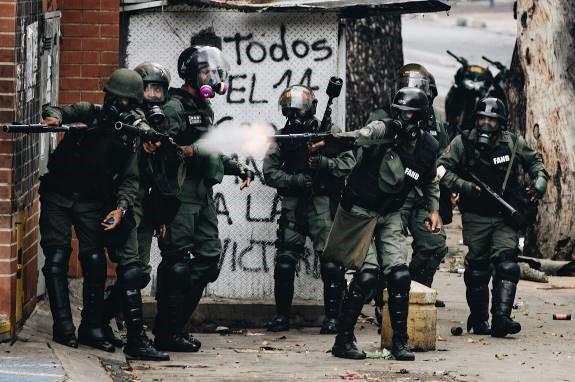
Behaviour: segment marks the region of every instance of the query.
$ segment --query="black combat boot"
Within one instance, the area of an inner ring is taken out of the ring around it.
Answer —
[[[276,305],[276,314],[265,326],[268,331],[275,332],[288,331],[290,328],[289,318],[294,292],[295,270],[295,262],[286,256],[282,256],[278,260],[275,266],[274,273],[274,293]]]
[[[353,283],[344,298],[340,315],[338,333],[331,351],[335,357],[360,360],[366,358],[365,352],[359,350],[356,345],[356,341],[354,333],[354,328],[358,317],[363,307],[365,298],[359,289],[355,289]]]
[[[115,334],[111,326],[110,321],[115,318],[118,314],[121,308],[121,294],[118,287],[115,284],[110,290],[108,297],[104,300],[104,319],[103,330],[108,340],[116,347],[120,348],[124,346],[123,340]]]
[[[483,285],[481,286],[468,286],[466,290],[466,295],[467,303],[470,309],[470,314],[467,321],[467,331],[477,335],[489,335],[491,331],[489,324],[489,292],[488,285]]]
[[[414,355],[410,350],[407,343],[408,339],[407,332],[407,321],[409,302],[409,291],[404,291],[400,292],[396,291],[394,292],[390,292],[388,305],[392,329],[393,329],[392,348],[391,352],[394,356],[396,360],[405,361],[412,361],[415,359]]]
[[[510,318],[516,292],[516,283],[508,280],[502,280],[494,279],[492,294],[492,307],[491,311],[492,315],[492,320],[491,335],[494,337],[504,337],[509,334],[518,334],[521,330],[521,325]]]
[[[367,295],[371,293],[377,282],[377,271],[367,270],[359,270],[355,275],[344,297],[340,313],[338,333],[331,351],[334,356],[342,358],[362,360],[366,358],[366,353],[358,349],[355,343],[354,328],[361,312]]]
[[[200,348],[197,343],[191,342],[184,330],[187,319],[184,315],[185,295],[178,291],[170,290],[160,292],[157,301],[157,306],[158,312],[155,324],[154,331],[155,336],[154,347],[158,350],[164,351],[185,352],[197,352]]]
[[[321,272],[324,285],[324,303],[325,317],[320,330],[320,334],[338,334],[338,322],[337,317],[339,316],[342,298],[345,292],[346,283],[345,276],[345,268],[332,262],[325,262],[321,264]]]
[[[392,268],[390,272],[389,279],[388,296],[389,294],[388,306],[390,318],[390,322],[393,332],[391,353],[393,354],[396,360],[405,361],[412,361],[415,359],[414,355],[410,350],[408,344],[407,323],[409,303],[410,279],[409,271],[405,265],[401,265]]]
[[[489,324],[489,289],[488,285],[491,277],[491,270],[488,262],[484,262],[468,260],[466,269],[464,273],[464,280],[466,287],[466,297],[467,303],[470,309],[470,314],[467,321],[467,331],[472,332],[477,335],[489,335],[491,331]]]
[[[187,298],[186,299],[186,303],[184,309],[184,317],[191,317],[196,309],[200,301],[205,289],[206,285],[204,284],[197,287],[192,287]],[[199,349],[202,345],[201,341],[194,337],[191,331],[185,330],[185,336],[187,340],[196,345]]]
[[[409,269],[411,280],[415,281],[430,288],[432,287],[434,276],[442,260],[448,252],[448,248],[444,248],[438,251],[428,251],[421,253],[415,253],[412,255],[412,259],[409,265]],[[445,307],[445,301],[436,298],[435,306],[441,308]]]
[[[127,343],[123,350],[127,359],[155,361],[165,361],[169,360],[168,354],[156,350],[151,344],[144,330],[143,321],[142,300],[140,290],[136,289],[132,290],[127,290],[123,291],[123,304],[124,316],[126,321],[127,331]]]
[[[50,308],[53,319],[53,340],[63,345],[75,348],[78,348],[78,341],[75,334],[76,330],[73,322],[70,304],[67,271],[68,273],[68,262],[70,253],[70,249],[54,249],[45,251],[46,260],[43,269],[43,273],[45,277],[46,288],[48,293]]]
[[[509,334],[514,334],[519,333],[521,329],[521,325],[511,319],[511,312],[515,297],[517,285],[520,275],[520,269],[517,263],[517,250],[509,250],[502,253],[497,257],[493,259],[494,276],[492,294],[492,306],[491,310],[492,316],[491,336],[496,337],[503,337]]]
[[[80,258],[84,280],[83,283],[83,302],[82,319],[78,331],[78,339],[79,343],[102,350],[109,352],[114,352],[116,347],[109,341],[103,329],[104,294],[105,288],[106,270],[106,261],[103,253],[95,253],[81,254]]]

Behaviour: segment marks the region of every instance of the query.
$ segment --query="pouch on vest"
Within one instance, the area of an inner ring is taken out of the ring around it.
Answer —
[[[404,184],[405,170],[402,162],[400,156],[391,149],[389,149],[385,154],[379,168],[378,186],[381,191],[385,193],[391,194],[400,192],[403,188]]]
[[[360,269],[364,262],[373,238],[374,231],[377,223],[377,216],[363,216],[349,212],[340,206],[337,210],[332,227],[329,234],[322,258],[328,261],[332,261],[341,265],[348,269]]]

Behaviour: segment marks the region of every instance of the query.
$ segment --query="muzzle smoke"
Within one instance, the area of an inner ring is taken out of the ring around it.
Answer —
[[[215,155],[222,154],[230,156],[235,154],[241,157],[251,157],[255,159],[263,159],[273,141],[274,129],[269,123],[243,123],[239,125],[218,127],[213,128],[201,139],[197,142],[201,149],[211,153]]]

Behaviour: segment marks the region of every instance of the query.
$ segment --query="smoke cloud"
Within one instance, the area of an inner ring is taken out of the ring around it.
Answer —
[[[274,129],[269,123],[245,123],[238,125],[229,125],[213,128],[202,138],[197,143],[201,149],[216,155],[221,154],[230,156],[236,154],[241,157],[251,157],[255,159],[263,159],[273,141]]]

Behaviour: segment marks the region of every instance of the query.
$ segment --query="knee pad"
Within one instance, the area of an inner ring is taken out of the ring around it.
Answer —
[[[71,249],[57,248],[59,249],[55,249],[47,250],[45,254],[45,263],[42,269],[43,273],[45,277],[56,276],[67,276],[68,270],[68,265]]]
[[[145,288],[150,281],[150,275],[144,271],[141,267],[137,266],[130,266],[123,268],[117,268],[117,285],[121,288],[125,290],[139,290]]]
[[[220,271],[219,264],[219,257],[198,256],[198,257],[193,259],[192,262],[198,264],[201,268],[205,270],[201,278],[201,282],[207,285],[208,283],[216,281],[219,276]]]
[[[165,278],[165,282],[166,286],[170,286],[171,289],[177,288],[178,289],[186,290],[191,287],[190,276],[191,274],[189,262],[183,259],[171,262],[164,270],[162,277]]]
[[[375,269],[364,269],[356,272],[351,283],[350,288],[356,290],[364,296],[372,295],[377,285],[378,277],[378,271]]]
[[[274,272],[274,280],[292,280],[295,275],[295,264],[294,260],[287,256],[280,256],[276,261]]]
[[[345,277],[345,268],[337,263],[329,261],[321,262],[321,277],[324,282],[338,282],[342,281]]]
[[[504,252],[494,260],[494,276],[498,279],[503,280],[507,280],[516,283],[519,281],[520,275],[520,268],[516,261],[517,257],[517,251],[507,251],[509,252]]]
[[[467,287],[475,287],[486,286],[489,282],[491,275],[490,264],[486,261],[467,261],[467,265],[466,269],[464,273],[464,282]]]
[[[82,271],[84,279],[98,278],[102,277],[102,274],[107,274],[107,267],[106,258],[103,252],[93,251],[90,252],[80,253],[79,256],[80,263],[82,267]]]
[[[403,264],[391,267],[388,279],[388,286],[390,290],[405,290],[410,288],[411,279],[408,267]]]

